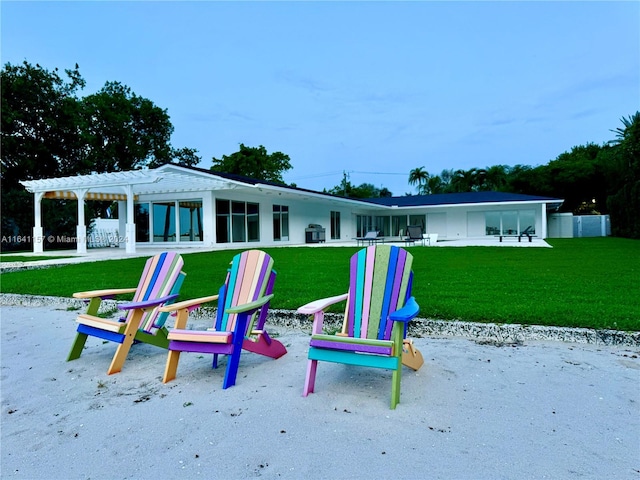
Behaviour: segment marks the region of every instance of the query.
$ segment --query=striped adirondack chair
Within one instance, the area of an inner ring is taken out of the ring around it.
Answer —
[[[402,248],[386,245],[374,245],[361,250],[352,256],[350,262],[350,281],[348,293],[312,302],[298,309],[298,313],[313,315],[314,319],[308,357],[308,365],[303,397],[313,392],[318,361],[325,361],[393,370],[392,381],[391,408],[395,408],[400,398],[400,391],[403,345],[407,323],[419,313],[419,307],[411,295],[412,277],[412,255]],[[346,300],[345,318],[342,331],[334,335],[322,333],[324,311],[328,306]]]
[[[277,359],[287,352],[281,342],[270,337],[264,328],[277,272],[273,271],[273,259],[263,251],[249,250],[237,255],[233,259],[224,284],[217,295],[179,302],[159,309],[164,312],[177,312],[175,324],[175,328],[169,331],[169,352],[162,382],[167,383],[175,378],[181,352],[193,352],[213,354],[213,368],[218,368],[218,354],[228,354],[226,371],[223,382],[223,390],[235,384],[242,349]],[[207,330],[186,330],[189,312],[205,303],[216,300],[218,304],[215,327]]]
[[[159,311],[159,307],[173,302],[177,297],[185,276],[182,271],[183,261],[179,254],[172,252],[164,252],[148,259],[146,263],[137,288],[102,290],[74,293],[72,297],[88,300],[87,312],[77,317],[77,333],[67,361],[71,361],[80,357],[88,336],[93,336],[119,344],[107,373],[111,374],[120,372],[133,342],[148,343],[163,348],[168,348],[169,342],[167,338],[168,331],[165,325],[169,313]],[[98,310],[102,300],[126,293],[134,293],[132,301],[118,306],[118,308],[126,311],[127,315],[119,321],[97,317]]]

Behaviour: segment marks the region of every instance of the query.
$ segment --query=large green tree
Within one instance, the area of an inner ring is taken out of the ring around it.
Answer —
[[[2,150],[1,169],[3,189],[11,190],[19,186],[18,181],[63,175],[72,172],[71,164],[82,156],[82,142],[79,134],[82,121],[81,109],[76,94],[85,84],[79,73],[77,64],[74,70],[65,70],[66,78],[61,77],[57,69],[49,71],[38,65],[33,66],[25,61],[20,65],[7,65],[3,68],[1,78],[1,134]]]
[[[33,196],[24,189],[19,181],[74,174],[73,165],[82,158],[83,146],[79,133],[82,123],[82,111],[77,99],[77,91],[84,87],[85,81],[81,78],[77,64],[73,70],[65,70],[64,77],[57,69],[50,71],[38,65],[33,66],[26,61],[19,65],[4,65],[1,77],[1,145],[2,151],[0,175],[2,212],[1,224],[3,240],[1,250],[31,248],[31,243],[22,239],[31,239],[31,228],[33,224]],[[61,201],[52,202],[48,201],[42,204],[42,216],[58,229],[55,233],[74,235],[68,224],[75,221],[76,211],[75,202]]]
[[[281,152],[274,152],[269,154],[264,146],[254,147],[248,147],[241,143],[239,151],[227,156],[223,155],[221,159],[213,158],[213,164],[210,170],[221,172],[240,175],[248,177],[277,183],[284,184],[283,173],[292,168],[289,156]]]
[[[156,106],[149,100],[136,95],[127,87],[117,82],[109,82],[97,93],[81,98],[77,94],[86,86],[77,65],[61,74],[56,68],[52,71],[25,61],[18,65],[4,64],[1,75],[1,170],[2,232],[5,237],[15,236],[30,237],[33,220],[33,196],[25,191],[19,181],[54,177],[132,169],[151,164],[162,164],[174,159],[185,165],[195,165],[199,160],[194,149],[173,149],[168,141],[173,129],[166,111]],[[75,236],[76,201],[48,200],[42,204],[46,227],[53,229],[47,232]],[[17,247],[27,249],[32,245],[9,245],[3,242],[2,250]],[[90,210],[100,209],[103,205],[91,201]]]
[[[86,126],[83,134],[87,148],[86,165],[97,173],[137,169],[152,163],[168,163],[171,159],[171,150],[170,139],[173,129],[167,110],[159,108],[150,100],[139,96],[132,92],[130,88],[117,82],[107,82],[100,91],[82,99],[82,107]]]
[[[621,119],[624,128],[620,127],[614,130],[617,138],[612,142],[615,146],[613,155],[611,157],[619,172],[617,190],[608,197],[607,202],[611,217],[612,231],[614,235],[640,239],[640,112],[636,112],[634,115]]]
[[[354,186],[350,181],[346,181],[328,190],[324,190],[325,193],[329,193],[338,196],[344,196],[350,198],[363,199],[370,198],[391,197],[392,193],[385,187],[379,188],[370,183],[363,183],[358,186]]]

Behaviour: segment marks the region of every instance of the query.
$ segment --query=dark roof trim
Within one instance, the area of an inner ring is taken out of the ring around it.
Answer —
[[[550,203],[563,202],[563,200],[551,197],[510,193],[504,192],[486,191],[488,192],[472,192],[422,195],[399,197],[376,198],[366,199],[367,202],[379,205],[403,207],[435,206],[461,204],[486,203],[525,202],[545,202]]]

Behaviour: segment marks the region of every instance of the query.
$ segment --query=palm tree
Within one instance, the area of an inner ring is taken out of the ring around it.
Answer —
[[[622,117],[621,120],[625,128],[617,128],[610,131],[616,134],[617,139],[610,142],[611,143],[618,144],[622,143],[631,131],[631,127],[635,124],[640,123],[640,112],[636,112],[635,114],[629,116],[628,118]]]
[[[443,182],[441,177],[437,175],[429,177],[429,178],[425,187],[429,194],[437,194],[445,192],[445,185]]]
[[[417,190],[419,194],[425,194],[425,189],[422,185],[427,183],[430,176],[428,172],[424,168],[424,166],[418,168],[412,169],[409,174],[408,184],[413,185],[418,184]]]
[[[451,182],[452,191],[458,193],[467,192],[471,192],[473,188],[475,180],[475,168],[467,171],[461,169],[454,172]]]
[[[509,171],[509,167],[504,165],[494,165],[486,169],[485,182],[488,190],[499,191],[504,191],[507,184]]]

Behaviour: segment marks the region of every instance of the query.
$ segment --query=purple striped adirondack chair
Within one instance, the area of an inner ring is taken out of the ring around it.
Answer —
[[[235,384],[242,349],[261,354],[276,359],[288,352],[282,343],[270,337],[264,327],[273,290],[276,274],[273,268],[273,259],[261,250],[249,250],[237,255],[233,259],[224,284],[217,295],[179,302],[162,308],[163,312],[176,312],[175,328],[169,331],[169,352],[162,382],[167,383],[175,378],[181,352],[193,352],[213,354],[213,368],[217,368],[219,354],[227,354],[227,366],[223,382],[223,390]],[[189,312],[205,303],[216,300],[218,304],[215,328],[204,330],[186,330]]]
[[[185,276],[182,271],[183,261],[180,255],[174,252],[164,252],[148,259],[146,263],[137,288],[99,290],[74,293],[72,297],[88,300],[87,312],[77,317],[77,333],[67,361],[75,360],[80,357],[88,336],[93,336],[119,344],[107,373],[111,374],[120,372],[133,342],[147,343],[166,349],[169,344],[167,337],[168,331],[165,325],[169,313],[159,311],[159,307],[173,302],[177,297]],[[102,300],[129,293],[134,293],[133,300],[117,307],[127,312],[126,317],[116,320],[106,319],[96,316]]]
[[[318,361],[323,361],[387,369],[393,371],[392,380],[391,409],[395,408],[400,398],[400,391],[403,345],[407,323],[419,313],[419,307],[411,295],[412,277],[411,267],[413,258],[405,249],[388,245],[374,245],[361,250],[352,256],[350,262],[350,280],[348,293],[315,301],[299,308],[298,313],[313,315],[314,319],[308,357],[308,364],[303,396],[313,392]],[[328,306],[346,300],[345,317],[342,332],[335,334],[322,334],[324,311]]]

